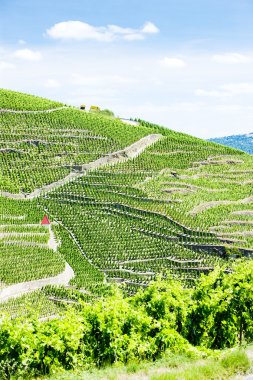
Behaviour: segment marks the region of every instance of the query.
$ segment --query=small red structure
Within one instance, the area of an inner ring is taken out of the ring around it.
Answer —
[[[50,222],[47,216],[48,215],[44,215],[44,216],[41,222],[41,225],[50,225]]]

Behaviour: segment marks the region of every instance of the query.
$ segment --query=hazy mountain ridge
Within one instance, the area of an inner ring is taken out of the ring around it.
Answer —
[[[224,145],[234,148],[239,149],[247,153],[252,154],[253,154],[253,132],[248,134],[234,135],[217,138],[213,138],[209,139],[209,141],[218,143]]]

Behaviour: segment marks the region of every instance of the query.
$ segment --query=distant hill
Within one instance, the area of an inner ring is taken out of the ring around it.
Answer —
[[[224,145],[244,151],[247,153],[253,154],[253,133],[248,133],[250,134],[236,135],[229,136],[218,138],[209,139],[209,141],[215,142]]]

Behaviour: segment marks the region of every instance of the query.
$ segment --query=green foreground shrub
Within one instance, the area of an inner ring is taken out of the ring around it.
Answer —
[[[72,307],[63,315],[52,320],[42,321],[35,316],[25,319],[12,319],[7,316],[2,316],[0,328],[0,377],[4,379],[19,378],[27,378],[41,374],[49,374],[56,370],[62,369],[66,370],[108,365],[115,363],[127,363],[132,361],[155,360],[166,350],[179,354],[186,354],[198,357],[199,351],[191,344],[209,348],[229,347],[243,341],[251,341],[253,332],[253,288],[253,264],[248,263],[237,266],[232,274],[226,274],[218,269],[209,275],[204,276],[195,290],[185,290],[180,283],[171,279],[164,281],[160,279],[132,297],[124,298],[123,293],[116,287],[111,295],[92,304],[82,302],[77,309]],[[224,360],[219,364],[225,367],[237,362],[232,358]]]
[[[189,311],[185,328],[185,336],[193,345],[202,345],[214,349],[218,349],[233,346],[244,341],[249,342],[253,340],[253,262],[246,261],[234,267],[234,271],[230,274],[225,274],[223,270],[218,268],[207,276],[203,276],[192,295],[192,305]]]

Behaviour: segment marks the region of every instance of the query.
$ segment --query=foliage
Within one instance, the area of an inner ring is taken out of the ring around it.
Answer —
[[[111,152],[117,151],[129,145],[148,134],[148,129],[144,127],[133,128],[117,119],[107,117],[99,113],[87,113],[68,107],[50,112],[44,111],[37,112],[33,111],[28,112],[22,111],[17,113],[9,112],[0,112],[0,128],[1,132],[0,155],[1,170],[0,175],[0,190],[16,193],[23,193],[28,194],[38,188],[59,180],[65,177],[72,171]]]
[[[103,109],[105,110],[101,110],[100,113],[101,114],[106,115],[104,116],[114,117],[114,112],[113,111],[108,109]]]
[[[140,120],[138,125],[132,126],[115,119],[108,110],[97,113],[86,113],[54,102],[24,94],[0,90],[0,128],[1,132],[0,169],[0,286],[53,276],[62,271],[67,261],[76,274],[68,287],[48,286],[37,292],[1,304],[0,335],[0,374],[5,380],[15,376],[21,378],[54,372],[52,371],[158,359],[164,351],[198,356],[199,350],[194,346],[201,346],[203,350],[230,347],[253,340],[253,264],[245,260],[236,266],[234,262],[245,255],[251,258],[253,245],[252,230],[253,217],[252,196],[252,157],[240,151],[202,140]],[[97,170],[88,170],[85,164],[119,151],[148,135],[160,133],[160,139],[132,160],[127,157],[116,165],[109,164]],[[211,377],[214,369],[231,367],[245,369],[248,363],[243,355],[232,355],[219,362],[198,368],[185,378]],[[45,211],[54,223],[52,228],[60,244],[57,250],[49,249],[49,231],[39,225]],[[29,196],[38,187],[44,191],[37,200]],[[59,187],[49,191],[45,186],[58,181]],[[123,290],[109,285],[119,281]],[[40,317],[52,315],[54,319],[46,320]],[[33,315],[36,308],[39,315]]]
[[[136,308],[143,307],[147,315],[157,320],[165,319],[170,325],[180,333],[182,332],[186,317],[188,299],[189,295],[186,289],[184,290],[181,283],[173,280],[169,277],[166,281],[159,279],[155,282],[153,282],[144,290],[140,290],[133,298],[131,302]]]
[[[80,341],[84,331],[84,326],[81,322],[80,316],[70,310],[63,318],[45,322],[47,323],[40,322],[35,318],[28,320],[21,319],[13,321],[5,317],[1,322],[0,339],[1,337],[0,362],[0,372],[3,378],[9,379],[13,374],[24,375],[26,374],[33,375],[40,373],[44,374],[50,372],[53,368],[62,367],[66,369],[73,368],[83,357],[82,348],[80,348]]]
[[[34,110],[34,111],[41,110],[45,110],[49,109],[58,108],[64,106],[62,103],[57,102],[31,95],[25,94],[19,92],[2,89],[0,89],[0,109],[17,110],[27,111]]]
[[[49,245],[50,236],[48,228],[39,224],[43,215],[36,202],[16,201],[0,197],[0,287],[14,284],[54,276],[64,271],[65,265],[63,258],[59,252],[55,252]]]
[[[244,262],[237,266],[235,271],[229,274],[225,275],[221,269],[217,269],[206,277],[202,277],[192,295],[193,305],[191,310],[187,318],[186,338],[195,345],[204,345],[211,348],[216,348],[231,347],[238,343],[242,344],[243,340],[250,342],[253,338],[253,286],[253,264],[248,262]]]
[[[195,287],[201,274],[211,272],[218,264],[228,273],[237,257],[252,256],[253,239],[252,234],[253,213],[252,192],[252,157],[240,151],[206,141],[140,120],[138,125],[128,125],[115,118],[107,117],[101,113],[89,113],[29,95],[1,90],[0,128],[1,132],[0,163],[0,246],[2,263],[0,277],[1,286],[11,283],[36,279],[59,273],[64,268],[64,261],[69,263],[76,276],[69,281],[73,289],[66,292],[53,290],[50,297],[67,299],[75,301],[77,289],[91,302],[109,291],[111,282],[121,283],[126,294],[135,294],[139,288],[145,287],[160,275],[165,278],[169,275],[182,281],[184,287]],[[160,133],[160,139],[133,159],[127,158],[116,165],[108,165],[96,170],[87,170],[86,164],[113,153],[117,156],[118,151],[146,136]],[[38,226],[45,211],[56,224],[54,231],[61,244],[56,252],[47,249],[48,235]],[[39,198],[30,200],[37,187],[43,190]],[[60,185],[53,190],[46,186],[56,182]],[[15,262],[15,272],[11,269]]]
[[[67,372],[67,371],[56,373],[51,377],[55,380],[103,380],[137,379],[141,379],[148,375],[148,378],[154,380],[174,379],[187,380],[206,380],[215,379],[226,380],[235,377],[236,374],[240,375],[248,372],[250,365],[249,360],[245,351],[236,349],[232,351],[228,350],[212,353],[207,357],[200,356],[203,352],[199,351],[199,356],[194,358],[188,356],[188,354],[173,354],[168,350],[163,356],[155,362],[146,361],[139,363],[136,361],[131,362],[125,366],[114,365],[99,369],[95,369],[83,371]]]
[[[170,279],[166,281],[160,279],[137,293],[134,297],[124,298],[122,293],[116,286],[111,295],[90,304],[80,301],[78,308],[72,307],[59,317],[41,322],[36,315],[19,319],[11,319],[7,316],[1,319],[0,338],[0,369],[3,378],[9,379],[12,374],[28,377],[37,374],[46,374],[59,369],[69,369],[88,366],[101,366],[116,363],[126,363],[134,361],[154,360],[167,350],[176,354],[186,354],[191,357],[199,357],[199,351],[189,343],[203,347],[220,348],[235,346],[240,340],[252,341],[253,337],[252,309],[253,299],[252,283],[253,267],[243,263],[236,267],[234,273],[228,274],[218,270],[202,278],[197,288],[191,291],[183,289],[179,282]],[[243,355],[233,353],[228,357],[223,358],[220,364],[223,368],[246,369],[248,362]],[[204,372],[210,373],[210,368]]]
[[[127,362],[134,359],[155,359],[160,356],[163,351],[169,348],[174,352],[183,352],[191,347],[189,343],[176,331],[177,323],[177,315],[174,317],[170,314],[178,314],[173,305],[169,306],[173,300],[170,296],[165,300],[166,306],[163,314],[159,314],[159,295],[153,284],[153,296],[152,317],[145,307],[146,294],[136,296],[136,300],[125,299],[119,289],[115,288],[114,294],[91,305],[84,303],[80,311],[72,308],[60,318],[49,321],[39,322],[36,316],[29,319],[10,320],[7,316],[1,320],[0,338],[1,342],[0,356],[2,375],[9,379],[11,372],[24,374],[49,373],[55,368],[61,368],[68,369],[86,364],[93,363],[97,365],[111,364],[115,362]],[[158,289],[166,286],[159,282]]]

